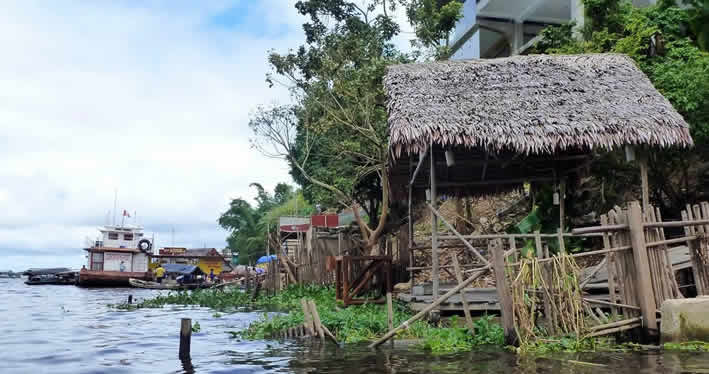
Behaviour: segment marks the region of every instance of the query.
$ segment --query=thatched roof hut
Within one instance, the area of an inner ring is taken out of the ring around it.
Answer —
[[[536,55],[487,60],[457,61],[398,65],[390,67],[384,81],[388,101],[390,145],[393,163],[391,172],[395,186],[408,181],[411,170],[410,161],[415,165],[419,155],[432,144],[442,165],[436,167],[441,180],[439,191],[446,193],[477,185],[519,186],[522,181],[552,177],[551,168],[557,175],[574,168],[595,149],[608,150],[626,145],[668,147],[692,145],[689,126],[627,56],[615,54],[594,54],[569,56]],[[442,156],[445,150],[453,151],[456,161],[454,167],[447,167]],[[415,183],[422,187],[426,185],[426,173],[423,169]]]

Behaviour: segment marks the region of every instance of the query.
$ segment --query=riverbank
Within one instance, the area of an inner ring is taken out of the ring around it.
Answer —
[[[242,330],[229,332],[233,337],[248,340],[259,340],[270,339],[280,332],[304,324],[304,317],[300,302],[302,298],[314,300],[323,324],[333,333],[339,342],[349,344],[373,341],[388,331],[387,313],[384,305],[370,304],[341,307],[335,300],[334,289],[320,286],[292,286],[274,295],[261,295],[255,298],[239,289],[219,290],[198,290],[187,292],[175,292],[145,300],[136,304],[120,304],[112,306],[118,309],[131,310],[146,308],[160,308],[167,305],[193,305],[215,309],[214,318],[220,318],[221,314],[243,311],[261,311],[261,317]],[[439,354],[469,351],[485,347],[511,350],[521,354],[537,354],[591,352],[623,352],[660,349],[683,351],[708,351],[709,347],[706,343],[669,344],[664,347],[617,343],[614,337],[600,337],[579,339],[575,336],[545,336],[541,330],[538,338],[517,348],[503,346],[503,331],[494,316],[476,317],[473,335],[465,325],[463,318],[454,316],[435,323],[417,321],[395,336],[396,340],[416,340],[414,347]],[[400,325],[414,314],[402,303],[394,302],[394,325]]]
[[[146,308],[157,308],[167,305],[195,305],[211,308],[220,313],[225,313],[249,310],[275,311],[280,313],[264,313],[258,321],[251,323],[244,331],[230,331],[234,337],[252,340],[267,339],[286,329],[304,324],[304,315],[301,309],[300,299],[305,298],[314,300],[322,322],[335,336],[339,342],[347,344],[371,341],[388,331],[387,312],[383,305],[372,304],[356,305],[345,308],[339,307],[335,300],[334,289],[320,286],[292,286],[274,295],[261,295],[254,298],[238,289],[222,290],[197,290],[189,292],[174,292],[167,295],[163,295],[134,304],[120,304],[112,306],[118,309],[131,310]],[[467,328],[463,327],[461,319],[453,317],[436,324],[421,321],[411,324],[409,328],[396,336],[397,339],[414,340],[419,342],[414,346],[437,353],[447,353],[472,350],[475,346],[502,346],[503,340],[502,330],[492,317],[480,317],[475,322],[475,334],[470,334]],[[396,302],[394,306],[394,324],[398,325],[410,318],[414,314],[403,304]]]

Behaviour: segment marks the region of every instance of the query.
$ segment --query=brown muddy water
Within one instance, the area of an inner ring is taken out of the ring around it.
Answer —
[[[239,312],[214,317],[214,311],[204,308],[177,306],[128,312],[109,309],[106,304],[126,301],[129,294],[140,300],[155,295],[156,291],[133,289],[84,289],[71,286],[27,286],[18,279],[0,279],[0,373],[209,373],[537,373],[603,373],[626,374],[655,373],[709,373],[709,353],[643,353],[565,354],[542,357],[523,357],[497,350],[449,355],[433,355],[403,344],[392,347],[387,344],[378,351],[368,350],[365,345],[351,345],[341,349],[329,343],[298,341],[245,341],[232,338],[228,331],[239,331],[260,317],[263,313]],[[179,325],[184,316],[200,323],[201,331],[193,334],[191,362],[182,362],[178,359]]]

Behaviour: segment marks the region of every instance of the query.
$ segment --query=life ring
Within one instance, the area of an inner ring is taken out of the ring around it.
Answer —
[[[147,252],[151,250],[152,248],[152,243],[147,239],[141,239],[138,243],[138,249],[140,249],[142,251]]]

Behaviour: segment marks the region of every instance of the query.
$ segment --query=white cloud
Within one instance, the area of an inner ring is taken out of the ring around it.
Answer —
[[[216,219],[232,197],[253,197],[249,183],[256,181],[271,189],[277,182],[290,180],[285,163],[265,158],[248,147],[248,114],[257,104],[289,100],[284,89],[269,89],[264,81],[268,67],[265,59],[270,48],[283,51],[302,43],[301,19],[293,7],[295,0],[186,2],[182,1],[126,2],[16,2],[5,5],[0,17],[0,43],[3,47],[3,57],[0,61],[0,258],[17,267],[48,266],[54,257],[58,265],[81,265],[84,237],[95,235],[94,226],[104,223],[106,212],[113,207],[114,187],[119,190],[119,209],[136,210],[148,232],[153,226],[162,241],[170,237],[168,226],[176,225],[175,243],[192,246],[223,246],[225,233],[216,226]],[[240,14],[242,7],[251,13]]]

